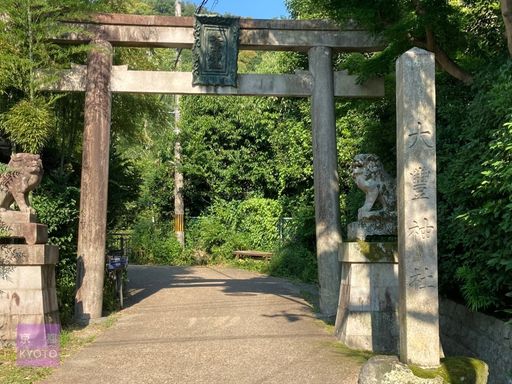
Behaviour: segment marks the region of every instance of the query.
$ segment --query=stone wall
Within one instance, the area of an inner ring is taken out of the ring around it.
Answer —
[[[441,340],[445,355],[449,356],[458,355],[477,357],[489,364],[489,384],[512,384],[512,326],[494,318],[480,313],[472,312],[463,306],[446,299],[440,299],[440,318]]]

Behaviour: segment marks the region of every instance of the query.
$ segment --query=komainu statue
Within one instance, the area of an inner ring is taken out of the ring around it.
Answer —
[[[377,155],[371,154],[358,154],[354,158],[351,168],[352,175],[357,185],[366,195],[364,205],[358,211],[358,221],[354,223],[349,224],[348,231],[348,238],[364,240],[366,236],[375,235],[396,235],[396,184],[394,179],[385,171],[381,162]],[[374,209],[377,202],[380,206],[380,209]]]
[[[29,202],[28,197],[29,192],[36,188],[40,183],[42,178],[43,170],[42,162],[39,155],[24,153],[12,154],[8,164],[8,171],[0,176],[0,211],[11,210],[11,204],[15,201],[21,211],[35,213]]]
[[[373,154],[359,154],[355,156],[352,165],[352,175],[357,185],[366,195],[364,205],[358,211],[358,218],[359,220],[373,216],[377,214],[381,216],[389,214],[393,215],[396,211],[396,187],[395,180],[385,171],[379,157]],[[371,211],[377,201],[381,206],[381,210]]]

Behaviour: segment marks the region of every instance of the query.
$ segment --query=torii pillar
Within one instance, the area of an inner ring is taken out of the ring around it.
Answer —
[[[109,42],[102,40],[94,40],[89,55],[87,65],[85,105],[85,117],[83,139],[83,145],[78,243],[77,291],[75,305],[75,317],[78,322],[86,323],[92,319],[101,317],[102,311],[105,258],[106,225],[107,213],[108,183],[111,112],[111,87],[112,47]]]
[[[309,69],[313,79],[313,86],[311,98],[314,180],[315,208],[316,239],[318,270],[320,289],[320,309],[323,315],[330,317],[336,315],[339,295],[340,281],[340,264],[338,260],[338,251],[341,238],[339,199],[339,182],[337,170],[337,157],[334,94],[334,84],[332,64],[332,49],[324,46],[309,48]]]

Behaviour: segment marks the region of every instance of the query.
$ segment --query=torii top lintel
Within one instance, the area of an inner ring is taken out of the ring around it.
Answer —
[[[331,22],[323,20],[279,20],[247,19],[241,18],[240,23],[240,29],[239,50],[306,51],[313,46],[325,46],[330,47],[337,51],[356,52],[372,52],[381,50],[384,42],[379,37],[373,36],[366,31],[350,26],[342,29]],[[191,48],[194,42],[194,17],[156,16],[119,14],[96,14],[84,22],[71,22],[80,25],[97,37],[108,41],[115,46],[148,47]],[[84,43],[90,40],[90,36],[71,35],[65,38],[54,40],[60,43]]]

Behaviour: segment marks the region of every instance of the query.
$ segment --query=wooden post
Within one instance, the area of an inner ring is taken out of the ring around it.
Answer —
[[[341,239],[339,202],[339,183],[337,169],[336,131],[335,122],[334,97],[334,86],[332,64],[332,49],[327,47],[314,47],[309,50],[309,68],[313,78],[313,87],[311,100],[312,120],[315,207],[317,258],[320,288],[320,311],[327,316],[336,316],[339,293],[340,275],[340,264],[338,260],[338,250]]]
[[[110,84],[112,63],[112,48],[109,42],[101,40],[94,40],[92,49],[89,54],[87,66],[87,77],[85,103],[85,121],[84,125],[79,230],[78,235],[78,265],[77,288],[75,307],[75,318],[81,322],[87,322],[102,315],[103,288],[104,279],[107,201],[109,157],[111,109],[111,88]]]

